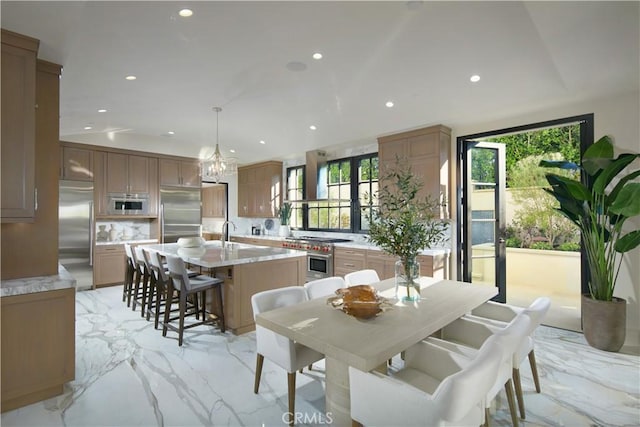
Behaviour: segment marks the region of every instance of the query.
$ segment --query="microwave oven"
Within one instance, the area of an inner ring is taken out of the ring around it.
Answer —
[[[107,214],[112,215],[148,215],[149,212],[148,207],[149,198],[148,194],[137,194],[133,195],[127,194],[109,194],[107,210]]]

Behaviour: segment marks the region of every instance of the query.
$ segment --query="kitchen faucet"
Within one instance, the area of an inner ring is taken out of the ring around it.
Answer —
[[[226,245],[226,238],[228,230],[228,226],[229,224],[233,225],[234,232],[237,228],[236,226],[233,222],[226,220],[225,220],[222,225],[221,244],[222,248],[224,249]]]

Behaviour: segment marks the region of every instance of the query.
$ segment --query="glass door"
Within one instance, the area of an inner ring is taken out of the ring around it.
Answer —
[[[462,232],[462,280],[471,283],[492,284],[498,287],[499,293],[493,300],[506,303],[506,274],[505,217],[506,162],[504,144],[466,140],[463,143],[462,158],[463,178],[462,201],[463,227]]]

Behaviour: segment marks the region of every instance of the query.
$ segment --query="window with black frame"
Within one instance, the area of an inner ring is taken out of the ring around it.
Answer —
[[[379,171],[379,165],[377,152],[372,154],[329,161],[319,173],[319,178],[324,181],[319,183],[319,192],[325,200],[318,200],[301,203],[293,203],[292,227],[301,228],[308,230],[352,232],[366,232],[369,227],[369,220],[370,212],[377,208],[377,198]],[[304,199],[304,166],[287,168],[287,192],[289,201],[300,200]]]
[[[292,228],[301,229],[304,227],[304,223],[303,219],[304,211],[302,201],[305,196],[305,166],[298,166],[287,169],[287,200],[292,203],[292,211],[290,225]]]

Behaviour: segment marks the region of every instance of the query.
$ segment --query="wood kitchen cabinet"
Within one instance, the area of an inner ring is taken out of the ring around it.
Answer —
[[[282,244],[283,242],[281,240],[275,239],[253,238],[248,236],[247,237],[241,236],[230,236],[230,241],[234,242],[254,245],[259,246],[277,247],[279,248],[283,247]]]
[[[274,217],[282,202],[282,162],[271,161],[238,168],[238,217],[266,218]]]
[[[226,218],[226,187],[223,185],[214,185],[202,188],[202,217],[217,218]]]
[[[1,297],[1,345],[2,349],[1,368],[1,411],[5,412],[64,393],[64,384],[75,379],[75,288],[64,289],[20,295]]]
[[[362,249],[335,247],[334,252],[334,275],[339,276],[343,276],[348,273],[364,269],[366,264],[366,250]]]
[[[449,184],[449,170],[451,166],[449,160],[451,145],[451,130],[444,126],[438,125],[430,127],[401,133],[378,138],[380,170],[380,175],[383,176],[386,169],[395,165],[397,157],[406,161],[411,169],[420,179],[425,184],[417,196],[430,195],[438,200],[444,200],[450,203]],[[439,216],[448,219],[449,211],[445,205],[440,209]]]
[[[160,185],[163,186],[171,186],[192,187],[199,188],[201,185],[201,171],[199,162],[195,161],[186,161],[170,159],[160,159],[159,163]]]
[[[61,171],[60,178],[65,180],[88,181],[94,181],[93,150],[61,145]]]
[[[123,283],[125,268],[125,255],[124,245],[120,244],[112,245],[97,245],[94,247],[93,282],[93,288]]]
[[[1,109],[2,113],[1,134],[1,212],[2,222],[33,222],[36,208],[35,158],[36,142],[36,60],[39,41],[35,39],[8,31],[2,29],[1,66]]]
[[[158,160],[147,157],[108,152],[107,155],[107,164],[106,168],[107,174],[107,193],[133,193],[137,194],[150,192],[150,162]]]

